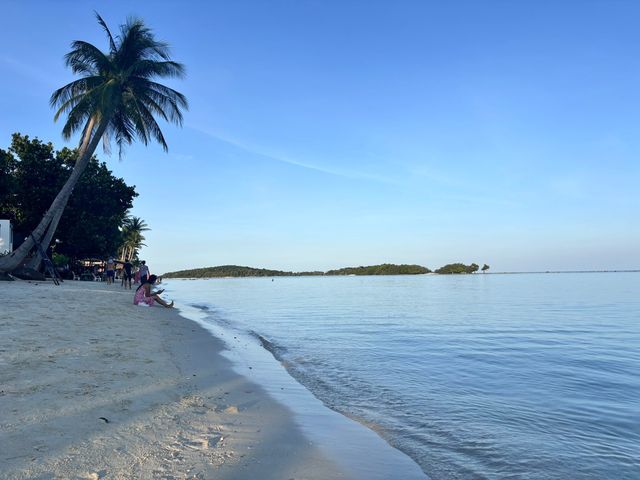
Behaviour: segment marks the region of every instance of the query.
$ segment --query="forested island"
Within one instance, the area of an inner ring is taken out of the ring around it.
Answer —
[[[369,266],[349,267],[332,270],[326,272],[318,271],[296,272],[254,268],[245,266],[229,265],[183,270],[165,273],[163,278],[208,278],[231,277],[265,277],[288,276],[335,276],[358,275],[414,275],[432,273],[430,269],[419,265],[395,264],[382,264]],[[461,263],[445,265],[434,273],[446,274],[473,273],[478,270],[478,265],[472,264],[468,266]],[[483,272],[489,269],[489,265],[484,265]]]
[[[327,271],[324,275],[410,275],[431,273],[431,270],[425,267],[418,265],[408,265],[404,264],[400,265],[392,264],[383,264],[379,265],[369,266],[349,267]]]
[[[287,276],[297,276],[324,275],[324,272],[293,272],[265,269],[261,269],[244,266],[230,265],[224,265],[222,266],[208,267],[171,272],[163,274],[163,278],[202,278],[225,277],[264,277]]]

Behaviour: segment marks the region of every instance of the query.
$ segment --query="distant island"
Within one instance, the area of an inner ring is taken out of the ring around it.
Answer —
[[[392,264],[383,264],[379,265],[369,266],[349,267],[327,271],[324,275],[411,275],[431,273],[431,270],[425,267],[418,265],[408,265],[404,264],[400,265]]]
[[[297,276],[324,275],[324,272],[291,272],[275,270],[254,268],[245,266],[229,265],[208,267],[176,271],[163,274],[162,278],[201,278],[224,277],[264,277],[287,276]]]
[[[382,264],[369,266],[349,267],[332,270],[326,272],[318,271],[294,272],[254,268],[245,266],[227,265],[183,270],[165,273],[162,278],[209,278],[232,277],[265,277],[288,276],[335,276],[358,275],[414,275],[432,273],[430,269],[419,265],[395,264]],[[468,274],[476,272],[479,268],[477,264],[465,265],[461,263],[447,264],[434,272],[441,274]],[[483,268],[483,272],[490,268],[485,264]]]
[[[462,263],[454,263],[452,264],[448,264],[436,270],[435,273],[442,274],[458,274],[469,273],[467,274],[475,273],[480,268],[478,264],[473,263],[470,265],[466,265]],[[485,265],[488,268],[489,267]]]

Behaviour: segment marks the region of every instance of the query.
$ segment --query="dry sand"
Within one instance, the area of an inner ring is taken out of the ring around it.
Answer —
[[[261,388],[232,371],[229,361],[219,354],[224,344],[193,322],[180,317],[176,311],[159,307],[137,307],[132,304],[133,293],[116,285],[68,281],[57,287],[49,283],[0,282],[0,479],[279,479],[342,479],[347,475],[307,440],[294,423],[289,411],[269,397]]]

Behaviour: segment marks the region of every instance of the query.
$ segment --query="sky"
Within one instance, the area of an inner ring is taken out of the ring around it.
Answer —
[[[121,161],[98,150],[98,156],[139,193],[131,214],[142,217],[150,226],[142,256],[154,272],[228,264],[299,271],[385,263],[412,263],[434,268],[453,262],[489,264],[492,271],[571,270],[640,268],[640,162],[640,3],[633,1],[400,1],[302,0],[188,2],[2,1],[0,39],[0,148],[8,148],[13,131],[35,136],[58,147],[77,145],[77,137],[65,143],[48,102],[53,90],[75,79],[62,60],[72,40],[82,39],[107,50],[107,41],[92,12],[97,9],[114,32],[131,14],[142,18],[172,49],[172,58],[187,65],[187,78],[165,82],[187,95],[190,105],[182,128],[161,123],[170,149],[132,144]]]

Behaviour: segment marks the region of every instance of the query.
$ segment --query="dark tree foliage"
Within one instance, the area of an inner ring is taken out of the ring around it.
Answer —
[[[243,266],[231,265],[222,265],[224,266],[209,267],[185,270],[166,273],[162,277],[171,278],[203,278],[226,277],[264,277],[287,276],[293,276],[297,273],[275,270],[261,269]]]
[[[467,274],[475,273],[479,268],[478,264],[473,263],[470,265],[466,265],[462,263],[454,263],[452,264],[448,264],[436,270],[435,273],[442,274],[460,274],[469,273]]]
[[[0,210],[4,213],[11,213],[14,221],[14,231],[27,233],[33,230],[48,207],[59,189],[62,172],[61,162],[55,158],[54,149],[52,143],[44,143],[36,139],[31,140],[28,136],[14,134],[8,153],[11,157],[11,166],[8,173],[11,178],[10,189],[3,193],[0,189]]]
[[[93,157],[90,161],[84,174],[76,186],[62,217],[56,235],[60,242],[56,247],[56,253],[76,258],[93,257],[103,257],[114,254],[122,241],[120,227],[137,194],[133,186],[128,186],[123,179],[114,177],[106,165]],[[0,182],[0,211],[14,218],[14,231],[26,235],[33,230],[70,174],[78,152],[67,148],[55,152],[52,143],[44,143],[37,139],[30,139],[27,135],[14,134],[8,151],[0,151],[0,171],[2,175]]]
[[[431,273],[428,268],[418,265],[409,265],[381,264],[381,265],[350,267],[334,270],[327,271],[325,275],[410,275]]]
[[[332,270],[325,273],[320,271],[294,272],[281,271],[277,270],[259,269],[250,267],[231,265],[201,268],[166,273],[162,276],[169,278],[202,278],[225,277],[264,277],[287,276],[309,276],[332,275],[387,275],[418,274],[429,273],[430,269],[416,265],[402,265],[384,264],[375,266],[346,268],[338,270]]]
[[[12,174],[15,168],[15,160],[13,156],[10,152],[0,149],[0,205],[2,205],[2,199],[6,198],[14,192],[15,188],[15,179]],[[12,212],[0,212],[0,215],[5,214],[12,214]]]

